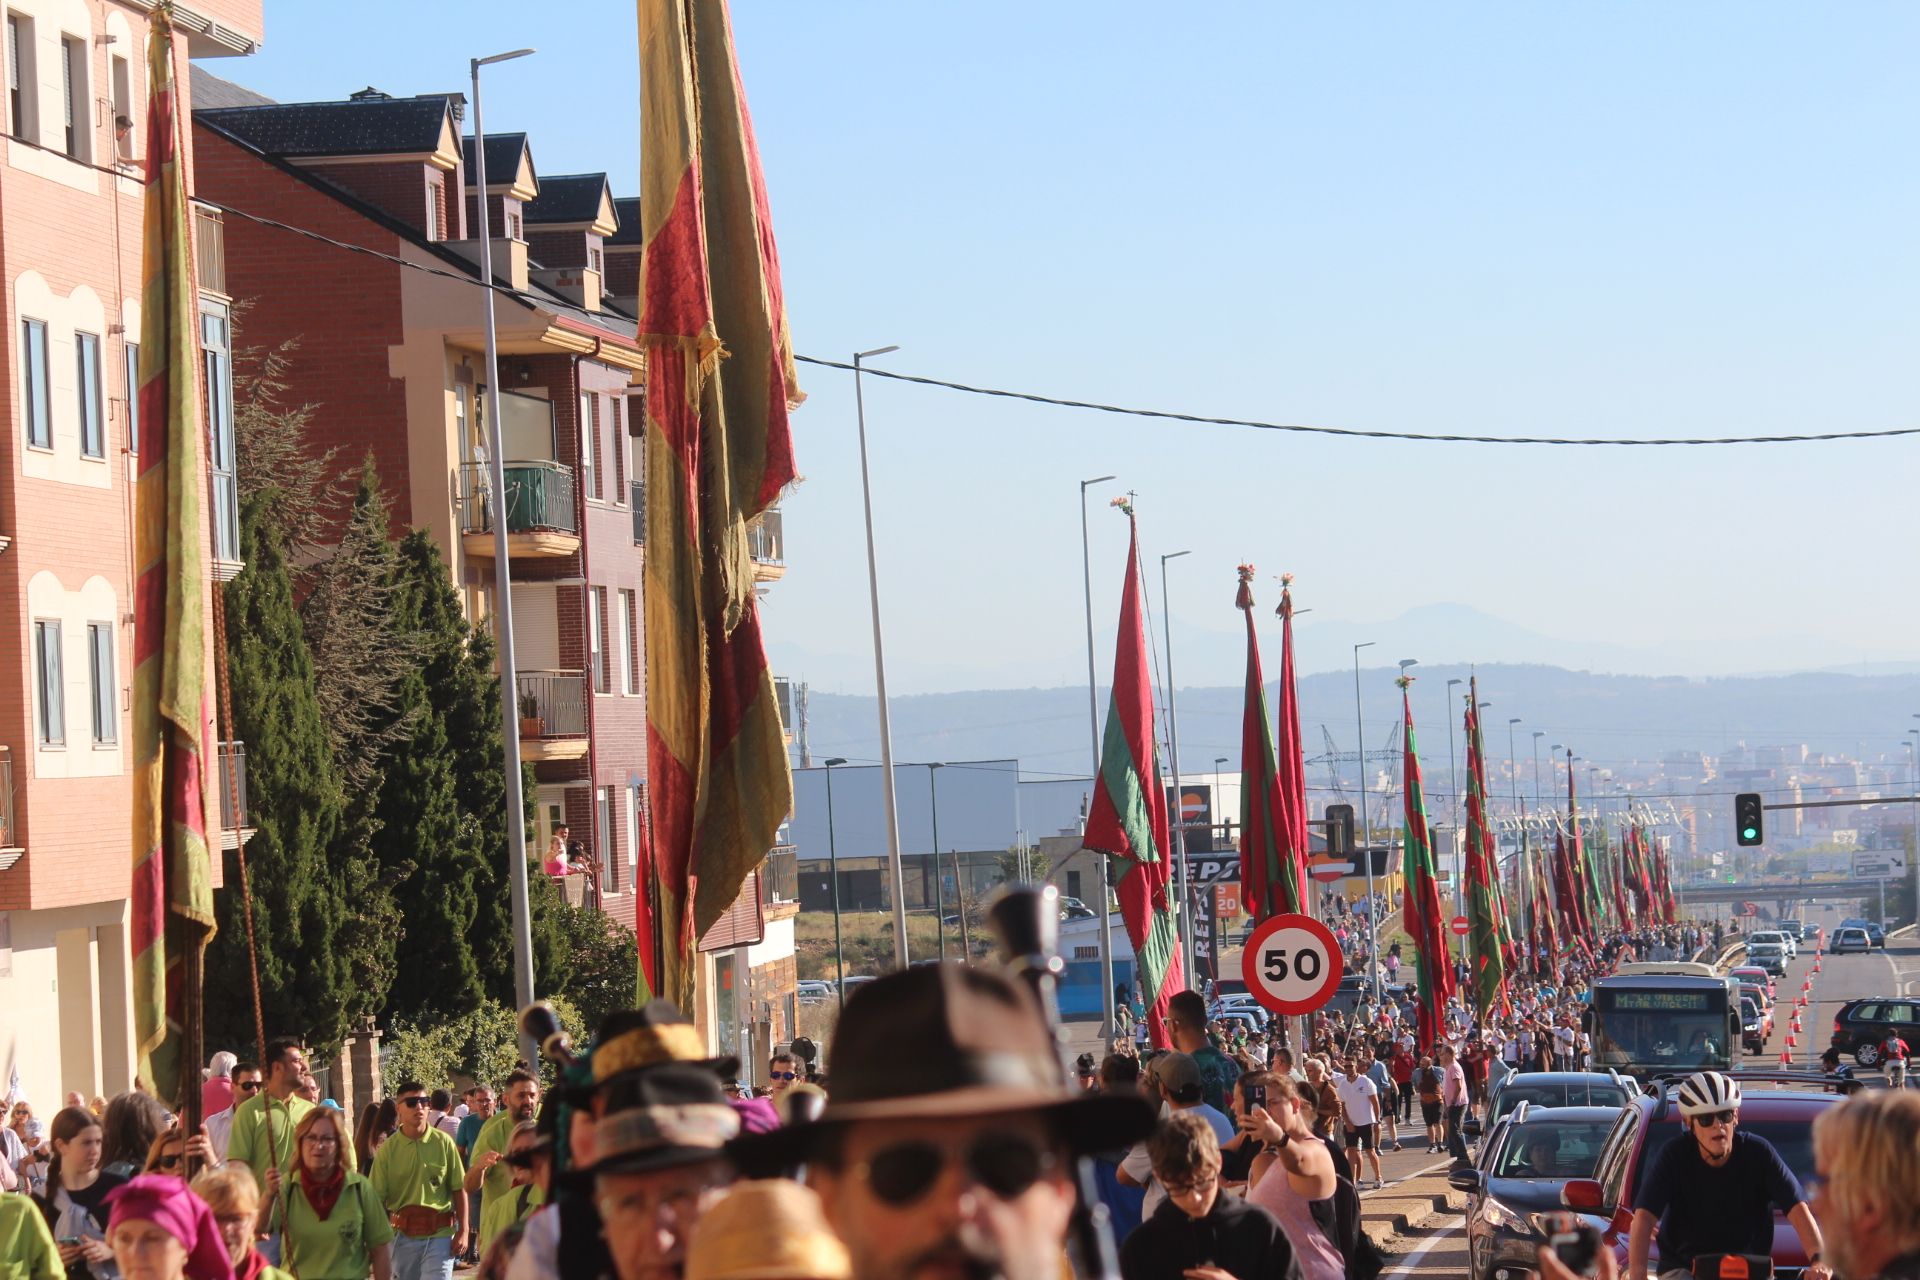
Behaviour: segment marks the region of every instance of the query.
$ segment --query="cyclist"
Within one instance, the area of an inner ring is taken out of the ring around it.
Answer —
[[[1890,1029],[1882,1045],[1882,1052],[1889,1088],[1905,1088],[1910,1048],[1898,1029]]]
[[[1823,1261],[1823,1238],[1801,1185],[1774,1147],[1759,1135],[1736,1132],[1742,1093],[1737,1082],[1717,1071],[1700,1071],[1688,1077],[1677,1089],[1677,1101],[1687,1133],[1670,1141],[1660,1150],[1636,1197],[1629,1241],[1628,1280],[1645,1280],[1651,1240],[1658,1225],[1663,1280],[1678,1280],[1689,1275],[1695,1258],[1718,1254],[1771,1255],[1774,1207],[1784,1209],[1809,1259],[1802,1280],[1831,1280],[1831,1270]]]

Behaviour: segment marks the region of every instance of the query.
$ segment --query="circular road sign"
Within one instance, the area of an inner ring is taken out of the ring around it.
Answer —
[[[1353,863],[1328,859],[1309,861],[1309,875],[1318,882],[1330,883],[1343,879],[1353,874]]]
[[[1450,922],[1451,932],[1458,936],[1467,936],[1470,931],[1470,923],[1468,917],[1464,915],[1456,915]]]
[[[1311,1013],[1326,1004],[1338,987],[1344,968],[1340,951],[1332,932],[1323,924],[1303,914],[1281,914],[1259,924],[1245,943],[1242,961],[1243,975],[1249,992],[1265,1007],[1283,1016]]]

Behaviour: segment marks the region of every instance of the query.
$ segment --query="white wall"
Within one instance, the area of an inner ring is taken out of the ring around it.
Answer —
[[[53,572],[41,570],[28,581],[26,614],[22,619],[28,664],[35,778],[112,777],[125,772],[124,748],[130,724],[123,709],[131,674],[127,667],[130,629],[122,625],[122,610],[110,582],[95,574],[76,590],[68,591]],[[65,746],[52,748],[38,741],[40,703],[33,624],[36,619],[59,619],[61,627]],[[92,693],[87,628],[90,622],[110,622],[115,639],[114,702],[118,730],[114,744],[94,745],[91,732]]]
[[[23,1095],[35,1104],[37,1117],[50,1120],[67,1090],[110,1096],[130,1086],[133,1069],[127,940],[128,904],[123,900],[110,903],[5,914],[11,949],[0,957],[0,1082],[18,1071]]]

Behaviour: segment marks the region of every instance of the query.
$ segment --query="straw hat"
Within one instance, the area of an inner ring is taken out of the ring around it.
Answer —
[[[726,1196],[703,1214],[689,1244],[684,1280],[849,1280],[851,1269],[846,1248],[827,1226],[816,1193],[801,1184],[784,1179],[738,1182]]]

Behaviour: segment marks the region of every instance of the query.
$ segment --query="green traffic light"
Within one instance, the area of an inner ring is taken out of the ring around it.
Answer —
[[[1757,839],[1758,835],[1757,829],[1752,827],[1748,827],[1744,829],[1743,838],[1749,840]]]

